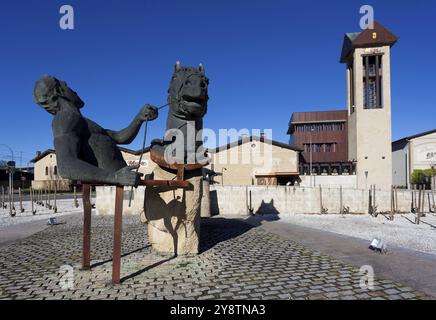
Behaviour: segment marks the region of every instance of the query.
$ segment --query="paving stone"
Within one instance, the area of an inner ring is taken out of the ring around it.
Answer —
[[[351,266],[260,228],[255,228],[239,220],[218,218],[202,220],[201,253],[194,257],[179,257],[172,259],[153,253],[147,239],[147,227],[139,223],[136,216],[123,217],[122,274],[128,276],[122,285],[111,286],[111,268],[113,217],[93,216],[92,233],[92,262],[97,265],[90,271],[80,271],[82,243],[82,215],[65,217],[65,224],[39,232],[21,241],[4,246],[0,252],[0,299],[50,299],[115,299],[120,300],[141,299],[284,299],[289,300],[304,299],[428,299],[426,295],[385,279],[376,279],[374,291],[361,289],[359,270]],[[65,265],[73,266],[74,273],[74,290],[67,290],[60,287],[62,276],[58,269]]]

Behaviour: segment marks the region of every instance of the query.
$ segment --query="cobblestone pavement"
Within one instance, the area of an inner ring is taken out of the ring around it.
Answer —
[[[81,252],[82,218],[78,215],[65,218],[66,224],[51,227],[19,242],[0,248],[0,299],[351,299],[425,299],[429,297],[392,281],[375,278],[373,291],[360,288],[361,276],[358,269],[262,229],[253,227],[239,220],[215,218],[202,221],[201,244],[201,254],[194,257],[180,257],[176,258],[155,254],[147,244],[146,226],[139,223],[139,217],[124,217],[122,271],[123,281],[121,285],[114,286],[110,284],[113,217],[93,217],[92,244],[93,269],[89,271],[80,271]],[[74,279],[74,285],[68,289],[69,280]],[[66,264],[73,272],[68,274]]]

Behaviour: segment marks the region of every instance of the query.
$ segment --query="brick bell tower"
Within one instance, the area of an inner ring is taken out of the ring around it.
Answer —
[[[372,29],[367,29],[361,32],[345,34],[340,62],[346,64],[347,86],[348,132],[348,156],[350,161],[356,161],[357,188],[366,189],[373,185],[382,189],[389,189],[392,184],[392,158],[391,145],[392,141],[391,124],[391,91],[390,68],[390,54],[391,48],[397,41],[397,37],[376,21]]]

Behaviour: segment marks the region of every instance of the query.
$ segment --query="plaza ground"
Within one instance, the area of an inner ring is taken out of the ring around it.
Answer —
[[[308,214],[299,214],[290,216],[286,215],[280,215],[280,221],[287,222],[296,225],[317,229],[366,240],[369,242],[375,238],[380,238],[384,240],[388,247],[395,246],[428,253],[436,255],[436,213],[427,213],[425,217],[421,217],[419,225],[415,224],[415,214],[409,213],[407,214],[395,214],[393,221],[388,220],[388,216],[379,213],[376,218],[368,214],[356,215],[354,214],[350,215],[328,214],[324,215],[316,214],[312,215]]]
[[[82,216],[76,213],[59,217],[64,224],[47,227],[44,220],[27,222],[0,229],[0,233],[7,229],[16,228],[6,241],[0,242],[0,299],[433,299],[436,295],[435,256],[390,245],[387,255],[377,254],[368,249],[368,241],[306,227],[272,216],[258,216],[247,218],[228,218],[220,216],[202,220],[201,233],[201,253],[194,257],[176,257],[154,254],[147,241],[147,229],[136,216],[124,216],[122,271],[122,284],[114,286],[110,283],[113,217],[93,215],[92,240],[92,271],[80,271],[82,228]],[[359,268],[363,265],[372,265],[376,276],[373,290],[361,288]],[[74,286],[66,289],[59,285],[65,281],[64,266],[72,266]]]

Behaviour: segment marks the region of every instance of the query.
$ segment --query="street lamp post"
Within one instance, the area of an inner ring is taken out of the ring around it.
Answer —
[[[11,147],[5,144],[0,144],[0,146],[4,146],[4,147],[8,148],[11,153],[11,161],[14,161],[14,155],[13,151]]]
[[[12,196],[13,180],[13,167],[15,167],[14,159],[14,155],[13,151],[11,147],[5,144],[0,144],[0,146],[4,146],[4,147],[8,148],[11,153],[11,161],[9,162],[8,163],[9,183],[9,194],[10,198]]]

